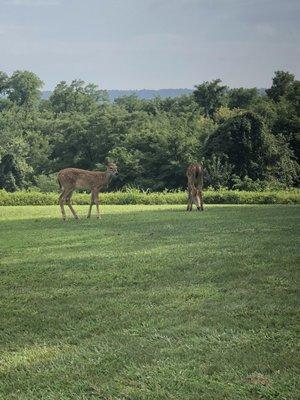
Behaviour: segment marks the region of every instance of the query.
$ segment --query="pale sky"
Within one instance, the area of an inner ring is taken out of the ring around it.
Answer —
[[[218,78],[231,87],[270,87],[274,70],[287,70],[295,74],[298,79],[300,75],[300,0],[84,0],[0,0],[0,69],[10,74],[17,69],[34,71],[45,83],[44,90],[51,90],[61,80],[71,81],[78,78],[98,84],[102,89],[127,89],[190,88],[204,81]]]

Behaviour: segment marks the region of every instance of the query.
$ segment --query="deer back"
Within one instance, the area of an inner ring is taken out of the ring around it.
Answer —
[[[186,174],[188,179],[188,186],[190,186],[196,188],[202,189],[203,183],[203,165],[199,163],[195,163],[188,166]]]
[[[75,168],[68,168],[61,170],[58,174],[58,180],[62,188],[89,188],[100,187],[105,185],[106,177],[106,173],[98,171],[92,171]]]

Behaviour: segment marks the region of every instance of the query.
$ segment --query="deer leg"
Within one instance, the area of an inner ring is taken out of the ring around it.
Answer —
[[[99,193],[98,191],[94,191],[93,194],[93,199],[96,206],[97,214],[97,219],[101,218],[99,210]]]
[[[187,207],[187,211],[189,211],[190,202],[190,198],[188,194],[188,200]]]
[[[204,210],[203,205],[203,197],[202,190],[200,190],[199,193],[200,199],[200,203],[201,211],[203,211]]]
[[[75,219],[78,219],[78,217],[73,207],[72,206],[71,201],[71,197],[73,193],[73,191],[71,191],[68,195],[66,199],[66,202],[72,213]]]
[[[93,200],[93,193],[91,193],[91,198],[90,202],[89,209],[87,216],[87,218],[90,218],[91,216],[92,207],[94,203]]]
[[[188,200],[187,207],[187,211],[189,211],[190,207],[190,194],[189,185],[187,191],[188,189]]]
[[[197,193],[196,197],[195,198],[195,204],[197,208],[198,211],[202,210],[201,209],[200,194]]]
[[[187,211],[190,211],[191,205],[190,197],[188,200]]]
[[[66,200],[66,195],[67,191],[64,189],[62,193],[60,195],[59,199],[59,203],[61,210],[63,220],[66,220],[66,215],[64,207],[64,204]]]
[[[192,199],[191,194],[189,194],[188,201],[187,211],[192,211],[193,202]]]

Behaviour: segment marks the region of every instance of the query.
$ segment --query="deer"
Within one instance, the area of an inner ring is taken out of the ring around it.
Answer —
[[[192,211],[193,204],[197,205],[196,206],[198,211],[203,211],[203,196],[202,192],[203,184],[203,167],[202,163],[194,163],[189,165],[187,169],[186,174],[188,181],[188,200],[187,211]]]
[[[80,188],[91,189],[91,198],[87,218],[90,218],[93,204],[97,205],[96,206],[98,220],[100,218],[99,205],[99,191],[105,187],[107,187],[113,176],[117,175],[118,172],[117,165],[113,163],[108,163],[106,172],[96,171],[92,171],[75,168],[66,168],[59,171],[57,177],[61,189],[61,193],[59,197],[59,203],[61,210],[63,220],[66,220],[66,215],[64,207],[65,203],[68,205],[75,219],[79,219],[71,203],[71,197],[75,189]]]

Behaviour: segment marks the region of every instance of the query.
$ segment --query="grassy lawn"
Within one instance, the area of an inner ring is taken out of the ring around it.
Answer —
[[[204,213],[186,213],[183,206],[103,206],[103,219],[61,221],[58,206],[0,207],[1,260],[0,379],[0,398],[24,400],[105,399],[213,399],[299,399],[297,339],[297,313],[299,309],[297,266],[299,262],[299,222],[300,206],[286,205],[252,206],[208,206]],[[80,216],[87,212],[87,206],[77,206]]]

